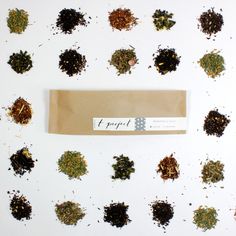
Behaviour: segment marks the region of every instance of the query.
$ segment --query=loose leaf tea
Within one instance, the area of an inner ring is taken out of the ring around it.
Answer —
[[[207,134],[208,135],[214,135],[218,137],[221,137],[224,133],[224,131],[227,126],[230,122],[230,118],[229,120],[226,115],[223,115],[218,112],[218,109],[214,109],[216,110],[211,110],[205,118],[204,123],[203,129]]]
[[[59,171],[67,175],[68,175],[69,179],[76,178],[76,179],[80,179],[80,177],[88,173],[87,168],[87,163],[84,157],[80,152],[74,151],[66,151],[60,158],[58,161],[58,167]]]
[[[85,70],[86,62],[86,57],[75,50],[70,49],[66,49],[59,57],[60,61],[59,62],[59,68],[64,72],[71,77],[72,76],[77,74],[81,74],[82,71]]]
[[[176,22],[172,20],[173,14],[174,13],[169,13],[168,11],[157,9],[153,15],[152,18],[153,18],[153,22],[157,31],[164,30],[169,30],[174,26]]]
[[[130,49],[121,49],[117,50],[113,53],[110,61],[109,61],[111,66],[112,65],[117,69],[117,73],[118,75],[128,73],[126,72],[131,73],[131,68],[137,63],[137,59],[136,54],[134,50],[134,48]]]
[[[112,165],[113,168],[115,173],[112,177],[112,179],[122,179],[120,180],[130,179],[130,175],[135,172],[134,163],[133,161],[130,161],[129,157],[123,156],[125,155],[119,155],[121,156],[116,156],[112,157],[116,160],[116,163]]]
[[[85,14],[78,12],[74,9],[64,9],[60,11],[60,12],[57,19],[56,26],[60,28],[63,33],[67,34],[71,34],[74,29],[75,31],[76,26],[80,26],[79,25],[83,26],[87,26],[88,22],[85,20],[84,16]]]
[[[221,73],[225,70],[224,63],[224,59],[220,54],[219,56],[219,52],[214,50],[214,51],[211,52],[206,54],[200,59],[198,63],[199,63],[202,68],[203,68],[205,72],[209,77],[214,78],[221,75]]]
[[[79,203],[75,203],[71,201],[67,201],[60,204],[56,204],[55,207],[55,211],[57,216],[61,223],[63,223],[67,225],[76,225],[79,220],[83,219],[85,215],[84,211],[85,210],[81,208]]]
[[[173,180],[179,177],[180,172],[179,169],[179,164],[178,164],[176,159],[172,156],[174,155],[172,153],[168,158],[168,156],[163,159],[163,161],[162,159],[158,165],[157,172],[158,174],[160,171],[161,175],[161,178],[164,180],[171,179]]]
[[[169,72],[176,71],[177,67],[178,66],[180,62],[180,58],[175,51],[175,49],[167,49],[169,48],[163,49],[159,48],[155,55],[154,53],[153,55],[154,57],[154,65],[159,73],[163,75],[164,75]]]
[[[19,74],[22,74],[30,70],[33,66],[33,63],[30,54],[26,51],[23,52],[21,49],[19,53],[13,53],[10,57],[8,63],[15,72]]]
[[[10,117],[12,117],[14,122],[18,124],[24,125],[28,124],[32,117],[32,111],[31,104],[27,102],[27,101],[20,97],[17,99],[16,99],[12,106],[7,109],[9,109],[9,113],[8,113]]]
[[[32,210],[32,206],[31,206],[29,201],[27,200],[25,196],[21,195],[19,195],[19,191],[13,195],[13,196],[10,203],[10,209],[13,216],[15,218],[18,220],[22,220],[24,219],[29,220],[31,217]]]
[[[112,203],[108,206],[105,206],[104,209],[104,221],[109,223],[113,226],[119,227],[123,227],[123,226],[128,224],[131,221],[127,213],[129,206],[124,204],[124,202],[122,203]]]
[[[199,19],[199,21],[202,32],[208,35],[208,40],[213,34],[214,36],[217,32],[221,31],[221,29],[224,23],[223,18],[223,17],[220,13],[216,13],[213,8],[207,11],[202,13]]]
[[[122,30],[131,30],[132,27],[137,24],[137,22],[138,18],[135,18],[133,14],[130,9],[123,9],[119,8],[115,10],[114,10],[111,12],[109,12],[109,20],[110,24],[113,29]]]
[[[158,223],[157,224],[157,225],[163,227],[165,230],[165,227],[169,225],[170,221],[173,217],[174,213],[174,210],[172,205],[166,201],[161,200],[157,200],[153,202],[152,201],[151,208],[153,216],[153,220]]]
[[[212,183],[216,183],[223,180],[224,178],[224,164],[219,161],[215,161],[209,160],[208,162],[203,165],[203,168],[201,172],[202,176],[202,180],[203,182],[208,184]]]
[[[27,172],[31,172],[32,168],[34,168],[34,160],[32,159],[32,155],[28,149],[29,148],[25,147],[19,150],[14,154],[10,157],[11,165],[12,166],[14,171],[16,175],[20,175],[21,176],[25,174]]]
[[[199,208],[194,211],[193,223],[196,224],[197,227],[203,229],[204,231],[209,230],[213,228],[215,228],[216,225],[218,220],[217,217],[217,211],[212,207],[206,207],[200,206]]]
[[[24,32],[28,25],[28,14],[25,10],[16,8],[16,9],[9,10],[9,12],[7,20],[7,24],[10,30],[10,33],[15,33],[20,34]]]

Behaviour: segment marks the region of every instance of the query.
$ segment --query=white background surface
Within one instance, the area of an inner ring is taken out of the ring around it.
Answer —
[[[175,204],[175,212],[165,235],[194,235],[236,236],[236,222],[233,216],[236,205],[235,183],[236,153],[235,145],[236,139],[235,77],[236,73],[236,58],[235,49],[236,41],[235,20],[235,1],[204,0],[154,1],[112,0],[94,1],[60,0],[54,1],[0,0],[0,82],[0,106],[9,107],[20,95],[32,103],[34,114],[31,124],[23,128],[7,120],[4,108],[0,110],[1,117],[0,126],[0,220],[1,234],[9,236],[18,235],[80,235],[84,236],[107,235],[164,235],[163,230],[153,223],[149,205],[157,196],[160,200],[168,197],[168,201]],[[156,136],[102,136],[98,137],[88,136],[73,136],[51,135],[47,133],[48,89],[186,89],[189,93],[189,114],[188,135]],[[81,28],[70,35],[59,34],[54,36],[50,24],[55,24],[59,11],[65,8],[79,8],[93,18],[87,28]],[[65,150],[77,150],[83,153],[88,161],[89,173],[80,180],[70,180],[63,174],[57,172],[57,160]],[[58,55],[67,48],[76,48],[78,45],[80,52],[86,55],[89,67],[81,76],[70,78],[58,69]],[[159,75],[154,68],[148,69],[148,65],[153,65],[152,54],[157,51],[158,45],[173,47],[181,57],[181,62],[176,72],[163,76]],[[117,76],[114,69],[110,67],[108,62],[114,50],[130,46],[135,47],[139,61],[131,75]],[[67,200],[78,201],[86,210],[86,217],[74,227],[63,225],[57,220],[54,211],[54,206],[57,201],[61,202]],[[205,35],[197,28],[197,19],[201,13],[214,6],[217,13],[222,7],[225,24],[215,40],[207,40]],[[213,49],[219,49],[225,58],[226,68],[224,75],[215,81],[207,77],[197,63],[200,57]],[[9,210],[9,198],[6,191],[15,189],[20,190],[33,205],[33,220],[21,222],[13,218]],[[130,205],[128,213],[132,222],[120,230],[103,221],[103,207],[112,201],[123,201]],[[215,160],[220,159],[225,165],[225,180],[214,187],[204,189],[200,177],[201,168],[200,161],[205,161],[207,157]],[[30,144],[33,158],[38,160],[32,172],[20,178],[13,175],[13,171],[8,171],[10,164],[9,157],[19,149]],[[207,136],[202,130],[205,115],[214,107],[218,107],[220,112],[231,115],[231,122],[221,138]],[[108,12],[119,7],[131,8],[140,23],[129,32],[113,32],[107,20]],[[192,223],[193,211],[201,205],[207,205],[219,209],[218,214],[219,221],[215,229],[203,232]],[[111,181],[113,155],[127,154],[135,163],[136,172],[132,176],[130,181]],[[30,25],[22,35],[10,34],[6,24],[8,9],[17,8],[24,8],[30,15]],[[174,152],[180,166],[181,174],[179,179],[173,182],[169,181],[163,182],[155,170],[160,160]],[[24,75],[17,75],[7,63],[10,55],[21,49],[33,54],[34,67]],[[157,8],[173,12],[176,25],[168,32],[156,32],[151,17]]]

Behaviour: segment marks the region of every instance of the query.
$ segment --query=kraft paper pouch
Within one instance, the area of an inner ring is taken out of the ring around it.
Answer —
[[[65,134],[100,135],[126,135],[159,134],[181,134],[186,133],[186,91],[165,90],[155,91],[74,91],[52,90],[50,93],[49,131],[49,133]]]

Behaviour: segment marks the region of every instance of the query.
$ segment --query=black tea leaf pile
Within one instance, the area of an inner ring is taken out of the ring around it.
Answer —
[[[19,150],[14,154],[10,157],[11,165],[16,175],[22,176],[27,172],[31,172],[32,168],[34,168],[34,162],[36,162],[32,159],[32,155],[27,147],[25,147]]]
[[[115,226],[119,228],[123,227],[123,226],[128,224],[131,221],[128,216],[127,211],[129,207],[127,204],[126,206],[124,202],[120,203],[119,202],[117,203],[112,203],[108,206],[105,206],[104,209],[104,221],[109,223],[113,226]]]
[[[154,62],[154,65],[159,73],[162,75],[164,75],[168,73],[169,72],[176,71],[177,67],[178,66],[180,62],[180,58],[175,51],[176,50],[172,48],[172,49],[167,48],[163,49],[159,48],[155,55],[154,53],[153,56],[155,57],[153,58]]]
[[[22,220],[26,219],[27,220],[31,219],[32,207],[30,203],[26,198],[24,195],[20,195],[19,193],[21,192],[17,191],[13,191],[13,193],[8,192],[8,194],[13,194],[13,197],[11,198],[10,205],[10,209],[12,214],[14,218],[18,220]]]
[[[62,72],[64,72],[71,77],[77,74],[81,74],[82,71],[85,70],[86,62],[86,57],[75,50],[71,49],[67,49],[62,53],[60,54],[59,59],[59,68],[60,68]]]
[[[86,25],[90,22],[87,22],[84,17],[86,15],[82,13],[77,11],[74,9],[64,9],[60,11],[56,22],[56,26],[64,33],[67,34],[71,34],[76,28],[76,26],[88,26]]]

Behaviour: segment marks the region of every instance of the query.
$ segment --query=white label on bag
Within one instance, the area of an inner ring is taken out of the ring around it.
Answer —
[[[172,130],[186,130],[187,128],[187,121],[186,117],[161,117],[155,118],[157,117],[150,118],[139,117],[135,118],[93,118],[93,130],[102,131],[151,131]]]

